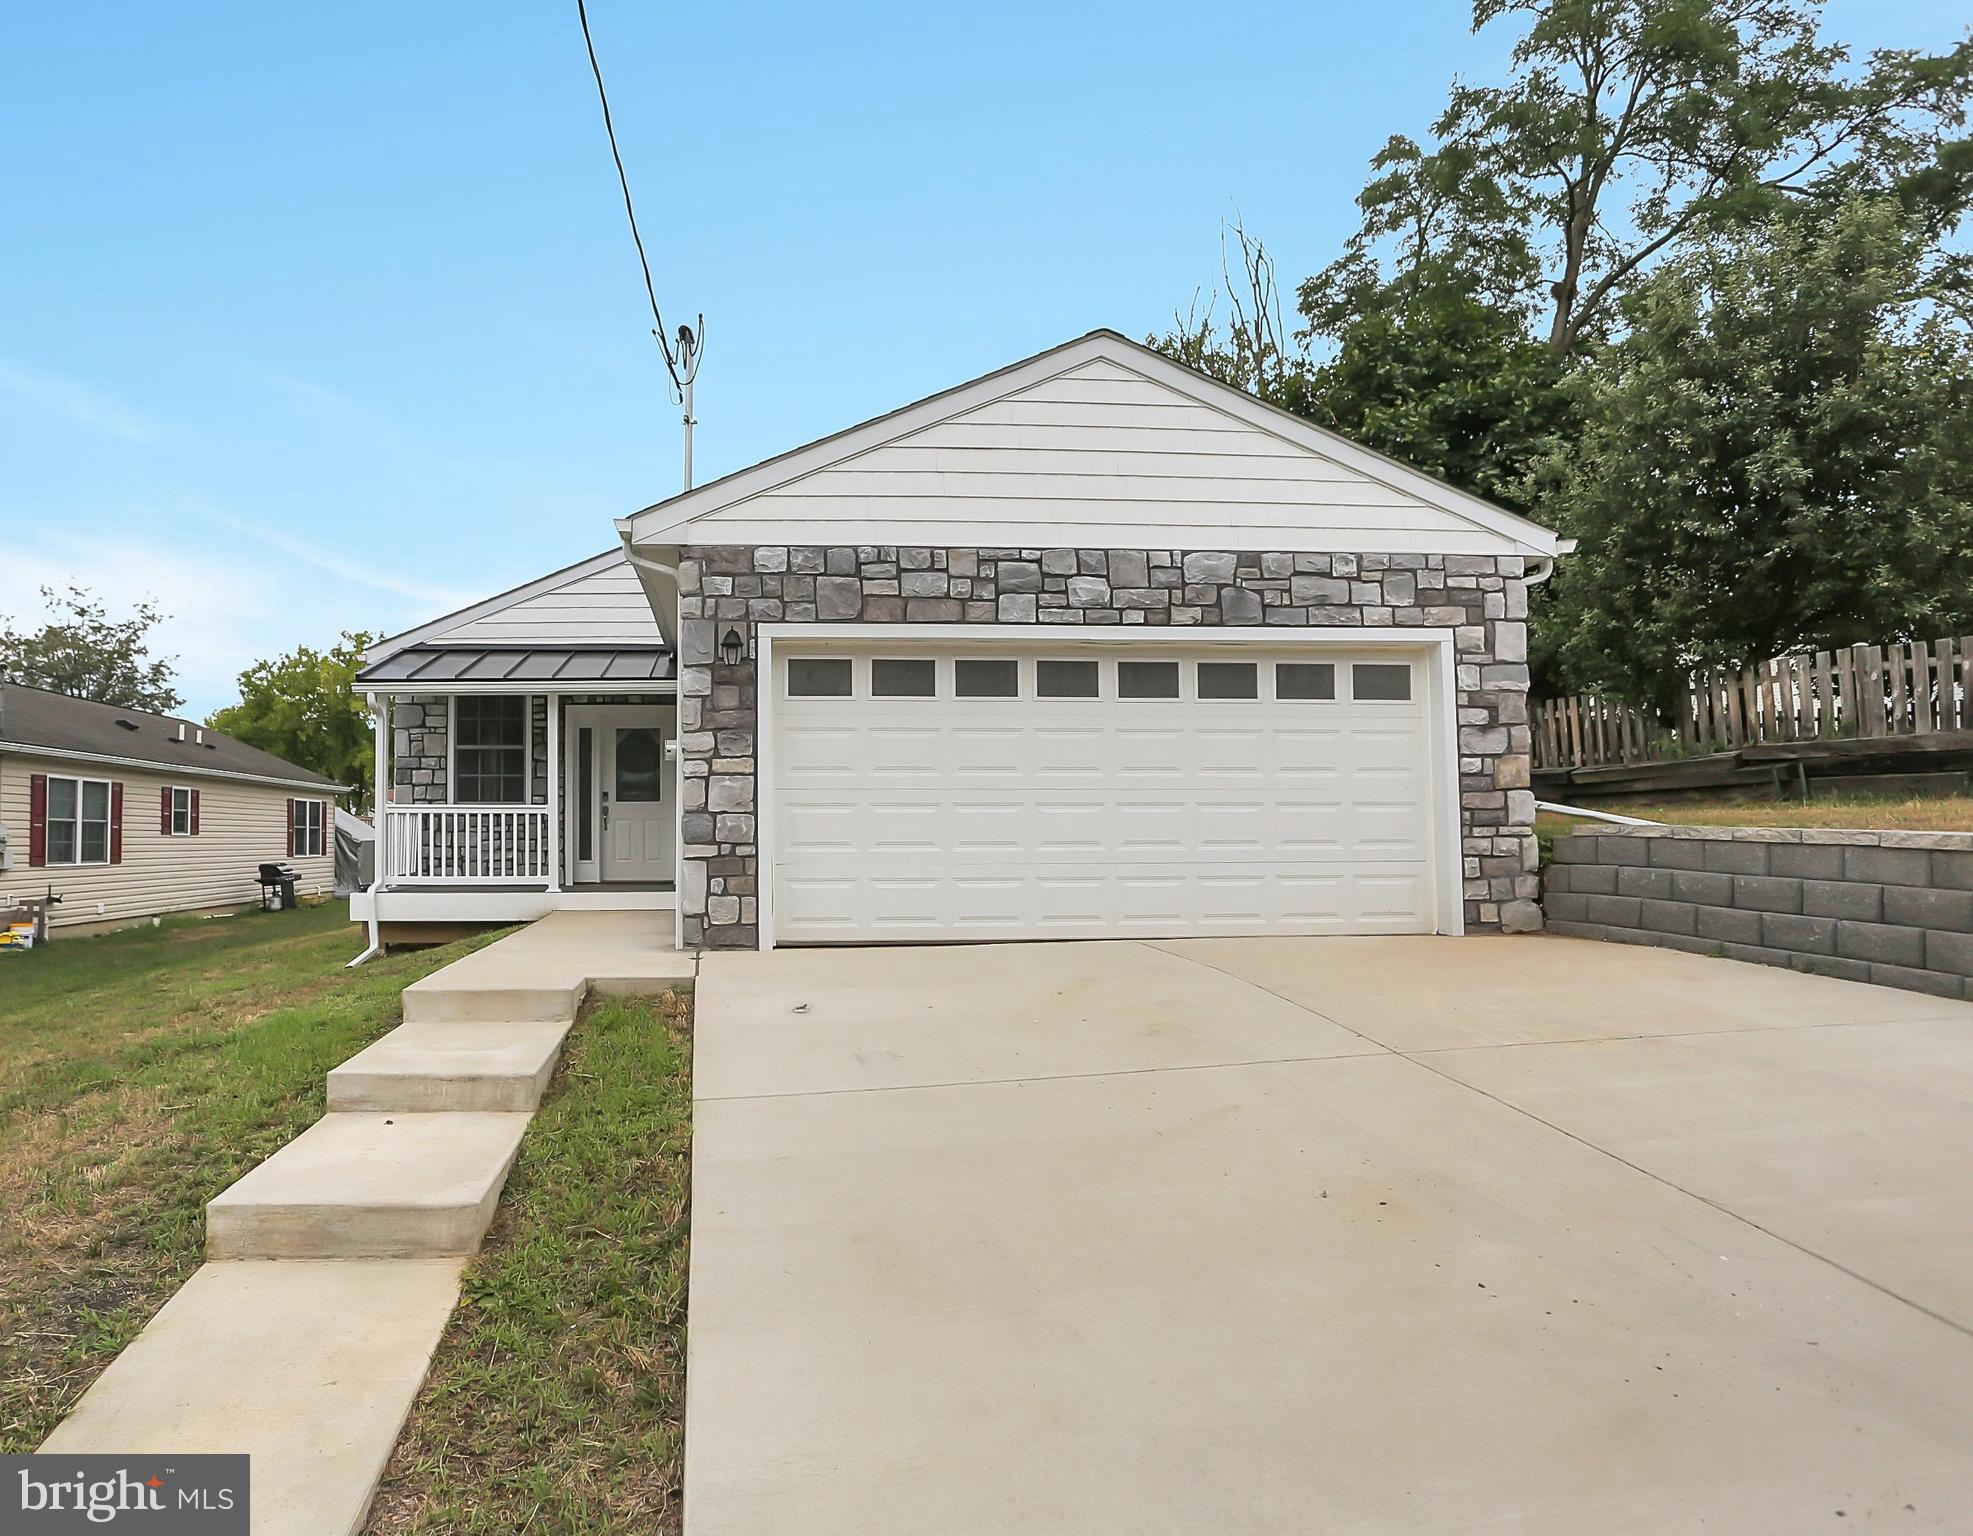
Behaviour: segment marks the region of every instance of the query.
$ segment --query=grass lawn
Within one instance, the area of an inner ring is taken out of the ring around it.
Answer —
[[[202,1260],[204,1203],[321,1116],[327,1071],[400,1022],[402,987],[494,937],[372,961],[354,973],[342,968],[363,944],[342,902],[321,907],[216,920],[181,919],[95,938],[57,938],[45,949],[0,958],[0,1311],[0,1453],[32,1451],[100,1371]]]
[[[1833,794],[1805,802],[1741,796],[1710,796],[1689,801],[1598,800],[1592,808],[1669,824],[1736,826],[1855,828],[1880,830],[1973,831],[1973,796],[1907,797]],[[1543,811],[1538,818],[1538,831],[1553,832],[1589,824],[1578,819]]]
[[[525,1140],[486,1245],[466,1273],[463,1295],[370,1514],[370,1536],[432,1531],[566,1536],[677,1531],[680,1527],[690,1134],[690,992],[678,991],[648,999],[608,1000],[586,1011],[569,1038],[563,1061]]]

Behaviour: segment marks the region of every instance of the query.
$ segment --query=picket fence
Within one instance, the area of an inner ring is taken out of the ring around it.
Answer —
[[[1740,671],[1716,670],[1691,677],[1680,716],[1673,722],[1633,705],[1588,695],[1538,701],[1532,708],[1534,767],[1538,770],[1648,762],[1772,743],[1919,735],[1973,729],[1973,636],[1869,645],[1775,658]]]

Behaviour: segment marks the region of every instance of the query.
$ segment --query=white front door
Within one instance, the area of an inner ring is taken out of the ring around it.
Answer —
[[[671,766],[666,748],[673,736],[674,710],[669,706],[631,705],[577,705],[567,708],[568,819],[574,883],[661,882],[673,879]]]
[[[807,644],[775,665],[772,769],[773,926],[784,943],[1250,934],[1430,933],[1435,926],[1433,763],[1424,659],[1391,647],[1180,643],[1080,646],[1067,637],[1050,645]]]

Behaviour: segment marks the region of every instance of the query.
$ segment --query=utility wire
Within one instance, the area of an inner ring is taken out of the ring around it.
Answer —
[[[631,193],[616,137],[604,83],[587,20],[584,0],[577,0],[578,14],[599,97],[604,122],[621,188],[626,214],[637,251],[649,302],[655,324],[653,333],[659,342],[675,390],[682,394],[685,381],[681,379],[679,363],[665,330],[654,287],[645,247],[638,229]]]

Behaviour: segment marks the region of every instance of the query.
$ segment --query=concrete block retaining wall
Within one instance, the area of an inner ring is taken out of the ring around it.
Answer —
[[[1544,874],[1544,904],[1549,928],[1558,933],[1669,947],[1973,1000],[1973,834],[1799,829],[1610,826],[1558,836]]]

